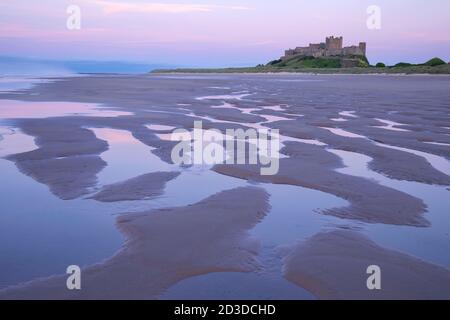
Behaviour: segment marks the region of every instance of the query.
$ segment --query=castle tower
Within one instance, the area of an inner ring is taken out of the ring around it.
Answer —
[[[362,51],[363,55],[366,55],[366,43],[364,42],[360,42],[359,45],[359,49]]]
[[[329,50],[342,50],[343,46],[343,37],[336,37],[332,36],[326,38],[326,49]]]

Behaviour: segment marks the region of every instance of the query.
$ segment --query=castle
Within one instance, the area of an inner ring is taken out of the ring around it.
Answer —
[[[360,42],[358,46],[343,47],[343,37],[336,37],[332,36],[326,38],[326,42],[315,44],[311,44],[307,47],[298,47],[294,49],[290,49],[285,51],[285,55],[280,59],[284,60],[296,56],[311,56],[316,58],[318,57],[341,56],[355,55],[356,56],[366,56],[366,42]]]

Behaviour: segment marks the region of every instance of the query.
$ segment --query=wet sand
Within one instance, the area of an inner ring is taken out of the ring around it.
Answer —
[[[402,253],[382,248],[364,236],[355,232],[341,230],[337,231],[320,233],[301,243],[282,250],[288,252],[284,259],[284,274],[287,279],[303,287],[322,299],[450,299],[450,270],[433,265]],[[381,270],[381,290],[368,290],[366,283],[368,276],[365,271],[369,265],[378,265]]]
[[[7,159],[14,161],[21,172],[32,177],[39,182],[47,185],[53,193],[62,199],[73,199],[89,193],[89,188],[95,186],[97,180],[96,175],[107,165],[98,155],[107,149],[107,145],[104,141],[97,139],[91,131],[56,120],[57,118],[42,119],[43,123],[36,122],[36,120],[22,120],[25,122],[20,127],[23,132],[35,138],[37,149],[24,153],[9,155]]]
[[[130,179],[126,181],[104,186],[100,191],[90,198],[103,202],[127,201],[140,200],[147,200],[162,195],[167,181],[170,181],[175,178],[181,173],[177,172],[158,172],[141,175],[135,178]]]
[[[213,168],[215,172],[256,183],[288,184],[322,191],[348,201],[349,206],[317,210],[317,214],[329,215],[342,219],[342,223],[378,224],[427,228],[432,227],[427,219],[427,204],[416,196],[379,184],[375,181],[338,172],[343,166],[342,160],[329,149],[355,152],[372,157],[369,168],[389,178],[450,187],[450,176],[419,155],[389,148],[382,145],[409,149],[435,156],[444,163],[450,159],[450,137],[448,108],[450,77],[418,76],[412,77],[390,76],[222,75],[165,76],[161,75],[123,76],[94,75],[87,77],[72,77],[49,83],[41,83],[30,89],[0,94],[0,98],[35,103],[66,101],[99,104],[124,113],[105,117],[94,115],[69,115],[35,119],[7,119],[9,123],[35,138],[36,150],[7,156],[21,172],[48,186],[52,193],[62,199],[72,199],[89,196],[100,201],[141,200],[161,196],[166,182],[177,177],[171,173],[151,173],[104,187],[94,195],[99,173],[108,164],[99,156],[108,149],[108,144],[86,128],[109,128],[128,131],[138,140],[151,148],[153,154],[170,164],[170,153],[176,142],[161,140],[158,136],[162,128],[177,128],[192,129],[194,120],[203,120],[203,128],[230,129],[264,126],[279,129],[282,135],[294,141],[285,141],[279,174],[267,177],[259,176],[259,167],[250,165],[218,165]],[[256,188],[245,188],[220,193],[191,206],[164,209],[137,214],[119,215],[118,226],[128,238],[123,250],[106,262],[82,270],[87,287],[78,293],[67,292],[63,275],[33,282],[0,292],[0,298],[157,298],[164,290],[182,279],[201,274],[219,271],[253,271],[257,269],[258,245],[246,234],[269,210],[266,193]],[[344,237],[338,232],[318,235],[296,249],[286,258],[285,273],[287,278],[310,291],[320,298],[346,298],[350,297],[371,298],[370,292],[354,291],[353,287],[343,286],[332,279],[363,282],[358,275],[336,276],[345,268],[362,268],[351,255],[366,252],[378,264],[385,264],[388,271],[395,270],[395,277],[410,266],[418,272],[406,274],[403,279],[412,283],[413,291],[401,285],[379,295],[388,298],[445,297],[444,291],[435,284],[448,281],[447,269],[380,247],[356,232]],[[344,247],[339,267],[330,266],[329,277],[305,278],[317,263],[327,266],[328,261],[314,261],[311,265],[299,263],[324,246],[330,252],[340,249],[339,243]],[[380,127],[379,118],[399,125],[404,130],[388,130]],[[352,132],[354,136],[337,135],[326,128]],[[238,108],[217,108],[225,103]]]
[[[119,228],[127,237],[127,241],[123,249],[116,255],[107,261],[83,270],[83,290],[68,291],[66,287],[66,276],[59,276],[35,281],[0,291],[0,299],[154,299],[171,285],[183,279],[197,275],[214,272],[248,272],[257,270],[258,264],[256,257],[258,252],[258,240],[249,237],[248,231],[263,218],[269,209],[267,193],[260,189],[251,187],[230,190],[217,194],[191,206],[178,208],[167,208],[154,211],[121,215],[117,221]],[[242,197],[251,198],[252,202],[241,201]]]
[[[339,158],[319,147],[289,141],[283,152],[291,157],[287,159],[280,159],[280,169],[278,174],[274,176],[259,176],[259,167],[255,165],[216,165],[214,170],[220,173],[254,181],[269,182],[279,184],[297,185],[333,194],[351,202],[349,207],[328,209],[322,213],[348,219],[355,219],[366,222],[404,225],[427,226],[429,222],[422,216],[426,209],[424,203],[415,197],[375,183],[363,178],[354,177],[340,173],[334,170],[343,166]]]

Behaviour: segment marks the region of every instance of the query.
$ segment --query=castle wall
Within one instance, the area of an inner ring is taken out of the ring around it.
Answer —
[[[355,46],[351,46],[343,49],[343,54],[346,55],[363,55],[363,53],[359,47]]]
[[[307,47],[298,47],[294,49],[290,49],[285,51],[285,56],[281,59],[286,59],[295,56],[309,56],[318,57],[331,56],[354,55],[366,55],[366,42],[360,42],[358,46],[343,47],[343,37],[331,37],[327,37],[325,43],[311,44]]]

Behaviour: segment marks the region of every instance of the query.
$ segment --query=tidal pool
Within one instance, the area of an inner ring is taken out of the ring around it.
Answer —
[[[151,153],[152,149],[136,139],[128,131],[106,128],[94,128],[93,130],[98,137],[108,143],[109,149],[105,152],[101,154],[102,159],[109,164],[99,174],[99,186],[124,181],[149,172],[170,171],[179,171],[182,173],[177,178],[168,182],[164,194],[161,196],[149,201],[133,201],[133,203],[138,204],[140,209],[144,210],[148,210],[156,208],[180,206],[192,204],[221,191],[245,185],[246,183],[242,180],[218,174],[210,170],[212,166],[200,165],[184,168],[171,164],[166,163],[156,156]]]
[[[393,121],[382,119],[377,118],[375,119],[385,125],[383,126],[375,126],[373,127],[377,128],[394,131],[404,132],[408,132],[411,130],[404,129],[398,127],[403,126],[407,124],[398,123]]]
[[[450,269],[450,191],[445,187],[414,182],[392,179],[368,169],[368,163],[372,160],[370,157],[357,153],[339,150],[329,150],[343,159],[344,165],[347,167],[337,171],[347,174],[375,180],[380,184],[409,194],[423,200],[428,207],[428,211],[423,215],[427,220],[431,222],[431,226],[424,228],[405,226],[397,226],[382,224],[367,224],[364,228],[364,232],[372,239],[381,246],[394,249],[412,255],[429,262],[442,265]]]
[[[353,133],[339,128],[336,128],[320,127],[329,131],[336,135],[341,136],[352,138],[360,138],[369,140],[377,146],[402,151],[413,154],[419,156],[423,158],[432,166],[437,170],[442,172],[447,175],[450,175],[450,161],[444,157],[421,151],[413,149],[391,145],[374,141],[365,136]]]
[[[67,266],[74,264],[81,266],[87,266],[101,261],[113,255],[121,246],[124,239],[115,226],[115,218],[113,214],[124,210],[120,206],[100,204],[92,200],[75,200],[65,201],[58,198],[51,193],[46,186],[37,182],[30,177],[23,175],[11,161],[0,159],[0,170],[3,183],[0,186],[0,254],[0,288],[32,280],[36,278],[65,273]],[[2,157],[8,154],[32,150],[36,147],[30,144],[30,137],[14,129],[14,133],[0,142]]]
[[[96,104],[72,102],[33,102],[13,100],[0,100],[0,119],[7,119],[26,118],[30,119],[54,117],[67,116],[80,116],[103,117],[112,117],[132,115],[133,113],[106,108]]]
[[[0,92],[4,92],[13,93],[18,90],[28,89],[34,86],[35,84],[40,83],[50,82],[52,80],[48,79],[37,78],[33,76],[27,76],[19,75],[21,76],[10,75],[5,76],[0,76]]]
[[[304,289],[286,280],[282,274],[282,264],[281,257],[277,251],[278,246],[291,245],[298,241],[303,240],[325,229],[346,226],[346,221],[332,216],[320,214],[320,210],[336,207],[347,206],[347,202],[337,197],[318,191],[295,186],[270,184],[255,184],[264,189],[271,195],[269,200],[271,208],[267,215],[250,231],[250,235],[260,241],[261,249],[258,258],[261,269],[257,272],[242,273],[238,272],[224,272],[212,273],[189,278],[179,282],[167,290],[160,298],[167,299],[314,299],[313,295]]]
[[[91,130],[95,133],[96,137],[107,142],[109,146],[108,150],[101,154],[102,159],[107,162],[107,166],[98,174],[99,185],[106,185],[130,179],[146,173],[161,171],[172,171],[174,167],[162,161],[151,152],[151,148],[133,137],[129,131],[106,128],[92,128]]]

